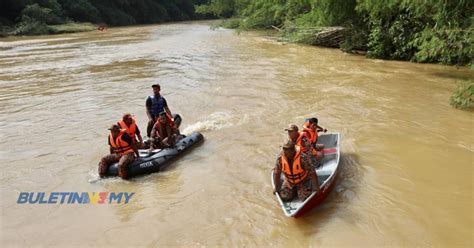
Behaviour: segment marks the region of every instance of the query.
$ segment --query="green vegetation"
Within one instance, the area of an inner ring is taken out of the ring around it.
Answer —
[[[239,28],[241,21],[241,19],[235,18],[231,18],[229,19],[223,20],[221,24],[219,26],[230,29],[235,29]]]
[[[214,17],[221,18],[233,17],[223,22],[223,27],[246,29],[263,29],[274,28],[280,30],[283,36],[291,41],[312,44],[320,44],[314,40],[327,27],[343,27],[343,29],[333,29],[335,34],[326,39],[337,39],[334,43],[345,51],[366,50],[369,57],[431,63],[466,65],[472,63],[474,43],[474,0],[458,0],[454,1],[442,0],[2,0],[0,4],[0,35],[7,33],[20,34],[44,34],[91,29],[75,27],[64,29],[64,26],[53,26],[75,22],[112,25],[113,26],[156,23]]]
[[[474,0],[459,0],[455,1],[441,0],[286,0],[209,0],[205,5],[201,5],[196,8],[197,12],[203,14],[212,14],[218,17],[235,17],[232,22],[226,22],[224,26],[245,29],[277,28],[283,31],[282,35],[292,41],[313,44],[316,35],[327,27],[339,26],[344,27],[344,40],[339,43],[340,47],[347,51],[355,50],[367,50],[367,56],[375,58],[416,61],[414,62],[466,65],[472,63],[474,43]]]
[[[95,25],[91,23],[76,23],[70,22],[72,23],[68,23],[56,25],[49,25],[49,33],[53,34],[68,33],[91,31],[92,31],[97,29],[96,25]]]
[[[281,35],[290,41],[295,42],[333,46],[337,46],[348,52],[364,50],[368,57],[386,59],[405,60],[423,63],[439,63],[453,65],[473,65],[474,33],[474,0],[468,0],[303,0],[210,0],[205,4],[197,7],[196,12],[203,14],[212,14],[218,17],[233,17],[223,22],[223,27],[243,29],[263,29],[274,28],[281,31]],[[458,108],[472,108],[474,85],[472,80],[459,83],[457,90],[451,98],[449,103]],[[321,42],[319,37],[323,37],[326,41]],[[331,29],[327,27],[338,27]]]
[[[423,1],[417,0],[391,0],[377,1],[361,0],[355,9],[366,18],[370,32],[368,40],[369,56],[373,57],[391,59],[410,60],[418,62],[424,62],[465,65],[471,62],[473,50],[474,20],[474,3],[469,0],[450,1],[442,0]]]
[[[453,94],[450,99],[450,104],[455,107],[463,109],[472,108],[473,106],[474,98],[473,100],[474,94],[474,80],[470,80],[468,81],[464,81],[458,82],[458,84],[457,88]]]
[[[208,2],[204,0],[2,0],[0,3],[0,36],[7,34],[30,35],[83,31],[91,30],[91,24],[70,24],[75,22],[82,23],[90,23],[114,26],[122,25],[145,24],[158,23],[170,21],[178,21],[202,18],[207,16],[195,13],[194,6]]]

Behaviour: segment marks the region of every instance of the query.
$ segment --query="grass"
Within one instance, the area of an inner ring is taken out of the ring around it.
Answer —
[[[236,29],[240,27],[241,26],[241,22],[242,20],[238,18],[231,18],[229,19],[223,20],[221,24],[220,25],[221,27],[229,29]]]
[[[453,94],[450,99],[450,103],[453,107],[463,109],[469,109],[473,107],[473,105],[474,99],[473,101],[474,93],[474,79],[470,79],[472,80],[458,82],[457,88]]]
[[[48,25],[49,30],[51,34],[71,33],[93,31],[97,29],[96,25],[95,25],[91,23],[76,23],[72,22],[70,23],[55,25]]]

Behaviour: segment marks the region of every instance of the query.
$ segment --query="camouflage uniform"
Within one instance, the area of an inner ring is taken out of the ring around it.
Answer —
[[[308,155],[306,156],[310,155],[311,148],[311,144],[307,137],[306,136],[302,136],[301,139],[301,143],[302,149],[303,147],[306,152],[305,154]]]
[[[324,157],[324,153],[323,148],[324,150],[324,145],[322,144],[315,144],[314,147],[316,155],[317,156],[312,156],[314,168],[317,168],[322,165],[322,161]]]
[[[313,156],[311,151],[312,151],[311,143],[306,136],[302,136],[301,139],[301,144],[302,148],[306,151],[305,154],[309,159],[310,164],[312,169],[316,169],[317,162],[315,157]]]
[[[282,200],[286,202],[291,201],[297,196],[301,200],[306,199],[312,192],[312,186],[311,177],[315,172],[311,163],[308,159],[307,154],[301,153],[301,164],[302,168],[309,172],[306,177],[302,182],[295,185],[290,184],[286,178],[286,176],[281,188],[282,189],[277,189]],[[281,159],[282,155],[279,155],[277,159],[276,164],[274,169],[276,173],[282,173],[282,166]]]
[[[128,165],[132,163],[135,159],[135,153],[132,152],[127,154],[121,155],[115,153],[113,154],[106,155],[103,157],[99,163],[99,174],[102,178],[106,175],[108,168],[108,167],[114,163],[118,162],[118,176],[122,178],[126,178],[126,170]]]

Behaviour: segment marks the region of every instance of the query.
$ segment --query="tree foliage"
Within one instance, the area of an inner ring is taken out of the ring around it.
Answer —
[[[96,23],[102,21],[100,17],[98,9],[87,0],[77,0],[73,1],[69,0],[58,0],[64,11],[65,16],[75,21],[82,22],[89,22]]]
[[[472,108],[473,106],[474,98],[473,100],[474,94],[474,80],[470,80],[468,81],[463,81],[459,82],[457,87],[450,99],[450,104],[455,107],[458,108],[465,109]]]
[[[472,0],[448,1],[444,0],[359,0],[356,10],[366,21],[370,31],[368,42],[369,56],[380,58],[410,60],[418,62],[434,62],[465,65],[472,61],[473,44],[472,39],[474,30],[473,23],[474,4]]]
[[[357,49],[367,49],[368,56],[378,58],[415,61],[422,62],[467,65],[472,62],[474,29],[474,0],[459,0],[455,1],[441,0],[253,0],[210,0],[196,8],[200,13],[211,13],[218,17],[236,17],[240,20],[237,26],[234,18],[231,26],[242,28],[269,28],[273,26],[285,29],[285,35],[295,38],[293,40],[305,42],[305,37],[311,34],[310,30],[319,28],[323,26],[345,26],[348,30],[346,38],[342,45],[346,50]]]
[[[7,23],[15,23],[18,34],[33,34],[46,33],[46,25],[61,24],[69,22],[80,22],[103,23],[110,25],[124,25],[158,23],[169,21],[177,21],[201,18],[202,16],[196,13],[194,6],[205,3],[205,0],[2,0],[0,3],[0,24]]]

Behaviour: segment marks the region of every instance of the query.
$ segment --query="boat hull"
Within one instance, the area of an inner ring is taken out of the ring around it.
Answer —
[[[319,191],[321,192],[318,193],[299,210],[293,217],[297,218],[302,216],[304,215],[320,204],[323,200],[327,198],[327,197],[334,187],[336,183],[337,178],[336,174],[335,177],[331,179],[331,182],[330,182]]]
[[[133,177],[148,174],[160,171],[167,167],[172,161],[180,157],[192,148],[195,147],[204,140],[202,134],[198,132],[193,133],[179,140],[173,148],[168,148],[162,149],[157,152],[152,154],[148,154],[148,150],[140,150],[140,159],[133,162],[127,167],[127,177]],[[115,163],[109,167],[107,171],[106,176],[111,177],[118,176],[118,163]]]
[[[320,190],[311,194],[308,198],[304,199],[304,201],[297,199],[290,202],[283,202],[278,193],[276,196],[286,216],[298,218],[304,215],[322,202],[330,193],[336,183],[339,167],[340,150],[339,145],[339,133],[333,134],[322,134],[318,139],[318,144],[323,144],[325,148],[324,151],[324,157],[322,160],[322,165],[316,169],[316,172],[320,186]],[[272,172],[272,183],[275,188],[274,176]],[[280,179],[283,183],[284,176],[280,174]]]

